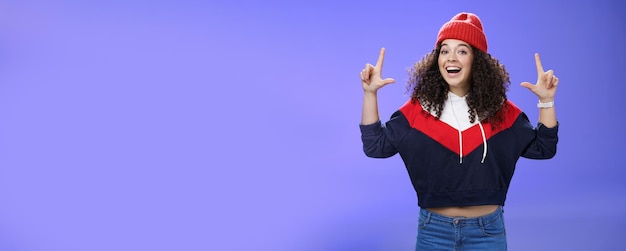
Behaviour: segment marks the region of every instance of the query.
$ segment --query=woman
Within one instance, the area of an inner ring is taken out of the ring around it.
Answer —
[[[540,112],[538,126],[533,127],[524,113],[507,98],[506,93],[509,83],[509,76],[503,65],[487,52],[487,42],[479,17],[471,13],[459,13],[441,27],[437,39],[435,49],[412,68],[408,85],[413,91],[410,99],[383,125],[378,117],[377,90],[395,80],[381,77],[385,49],[381,49],[376,65],[367,64],[360,74],[364,95],[361,128],[364,153],[369,157],[385,158],[399,153],[404,162],[417,195],[420,209],[416,250],[506,250],[506,239],[502,209],[517,160],[521,157],[533,159],[550,159],[556,152],[558,126],[554,105],[554,98],[558,81],[552,70],[544,72],[538,54],[535,55],[538,78],[535,84],[525,82],[520,85],[526,87],[538,97]]]

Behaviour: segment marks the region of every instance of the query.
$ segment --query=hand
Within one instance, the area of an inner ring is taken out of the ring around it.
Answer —
[[[395,80],[391,78],[382,79],[382,69],[384,58],[385,48],[381,48],[380,52],[379,57],[375,66],[370,64],[366,64],[364,69],[360,72],[360,77],[362,81],[362,86],[364,91],[373,93],[377,92],[377,90],[386,85],[395,82]]]
[[[544,72],[540,59],[539,54],[535,52],[535,58],[538,77],[536,84],[533,84],[529,82],[524,82],[520,85],[527,88],[534,93],[538,97],[540,101],[544,103],[553,101],[556,91],[559,80],[554,74],[554,70],[551,70]]]

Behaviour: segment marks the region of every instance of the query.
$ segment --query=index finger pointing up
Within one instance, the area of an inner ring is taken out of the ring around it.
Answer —
[[[378,60],[377,59],[376,67],[380,69],[382,69],[382,67],[384,60],[385,48],[381,48]]]
[[[539,54],[537,53],[535,53],[535,58],[537,71],[538,75],[540,75],[544,73],[544,72],[540,58]]]

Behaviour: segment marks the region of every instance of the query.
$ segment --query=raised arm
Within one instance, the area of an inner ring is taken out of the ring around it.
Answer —
[[[382,79],[382,69],[384,58],[385,48],[381,48],[379,56],[376,65],[366,64],[364,69],[360,72],[360,76],[364,93],[364,99],[363,103],[361,124],[366,125],[374,123],[380,120],[379,116],[377,98],[377,90],[388,84],[396,82],[391,78]]]
[[[554,128],[557,124],[556,114],[554,106],[554,99],[559,79],[554,74],[554,70],[549,70],[544,72],[540,58],[538,53],[535,53],[535,58],[538,77],[536,84],[533,84],[529,82],[524,82],[520,85],[526,87],[538,97],[539,101],[539,106],[541,106],[539,116],[539,122],[549,128]]]

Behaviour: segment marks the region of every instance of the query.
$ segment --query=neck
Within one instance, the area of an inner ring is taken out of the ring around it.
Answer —
[[[449,92],[450,92],[459,97],[462,97],[466,95],[469,91],[469,90],[462,89],[458,88],[450,88]]]

